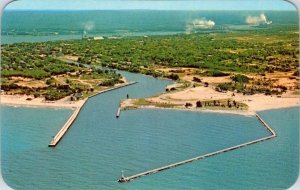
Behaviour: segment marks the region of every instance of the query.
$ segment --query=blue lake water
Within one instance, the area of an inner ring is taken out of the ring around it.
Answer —
[[[255,117],[248,117],[236,115],[168,110],[132,110],[122,112],[119,119],[114,118],[120,99],[125,98],[127,93],[132,97],[143,97],[162,92],[171,81],[156,79],[147,76],[122,72],[130,81],[138,81],[138,84],[106,93],[90,99],[87,103],[71,128],[55,149],[47,147],[52,137],[64,123],[71,114],[71,110],[4,107],[1,108],[2,175],[6,182],[15,189],[183,189],[268,189],[272,188],[285,189],[293,184],[298,174],[299,128],[299,108],[294,108],[269,111],[260,113],[265,120],[278,134],[276,138],[192,163],[144,177],[138,179],[125,184],[119,184],[117,180],[124,169],[126,176],[211,152],[270,135],[270,134]]]
[[[196,19],[205,19],[215,22],[215,26],[210,29],[202,29],[193,32],[227,31],[230,30],[256,30],[260,28],[248,26],[245,19],[249,16],[258,16],[263,13],[268,21],[272,21],[272,24],[267,26],[270,28],[280,26],[298,26],[298,15],[297,11],[202,11],[158,11],[148,10],[100,11],[18,11],[6,10],[3,15],[2,22],[2,43],[31,42],[60,40],[65,39],[81,39],[83,34],[90,36],[118,36],[122,37],[131,36],[156,35],[165,35],[186,33],[189,24]]]

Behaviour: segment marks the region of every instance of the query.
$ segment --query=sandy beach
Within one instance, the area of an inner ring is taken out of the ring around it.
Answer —
[[[244,111],[240,110],[202,109],[192,107],[192,108],[185,109],[184,107],[178,109],[184,110],[197,111],[204,111],[241,114],[246,115],[253,114],[254,112],[272,109],[276,109],[299,106],[300,102],[299,95],[295,95],[290,91],[279,96],[267,96],[263,94],[248,95],[244,95],[239,93],[234,93],[234,97],[232,92],[223,93],[217,92],[211,87],[207,87],[199,86],[201,87],[189,88],[185,89],[185,90],[168,93],[166,93],[156,97],[151,97],[147,99],[151,102],[156,103],[160,103],[184,105],[187,102],[194,103],[199,100],[211,100],[230,99],[247,104],[249,109]],[[60,100],[56,101],[45,101],[44,98],[33,98],[32,96],[22,95],[0,95],[0,101],[2,105],[20,106],[35,107],[46,107],[67,108],[74,109],[83,105],[86,100],[70,101],[70,97],[66,97]],[[127,107],[133,105],[132,101],[133,100],[129,99],[122,102],[122,107]],[[141,106],[141,108],[155,108],[155,106]],[[29,97],[32,100],[28,100]]]
[[[246,103],[249,107],[249,111],[259,111],[271,109],[299,106],[299,95],[293,95],[291,90],[279,96],[267,96],[263,94],[248,95],[244,95],[240,93],[234,93],[233,97],[233,92],[229,92],[223,93],[217,92],[211,87],[204,87],[202,86],[194,88],[189,88],[185,90],[172,93],[164,94],[160,96],[148,99],[154,102],[161,102],[178,103],[182,104],[188,102],[192,102],[200,100],[210,100],[229,99],[233,99],[239,102]]]
[[[44,97],[42,97],[34,98],[33,96],[23,95],[11,95],[1,94],[0,97],[0,101],[1,105],[17,106],[36,107],[48,107],[63,108],[67,108],[74,109],[80,107],[82,107],[85,102],[86,102],[88,98],[108,91],[128,86],[129,85],[135,84],[137,82],[129,82],[124,78],[126,82],[119,84],[118,84],[113,87],[109,88],[105,88],[95,93],[84,99],[81,99],[77,101],[71,101],[71,96],[67,96],[59,100],[55,101],[46,101]]]
[[[161,104],[173,104],[180,105],[175,108],[181,110],[200,111],[205,111],[227,113],[231,113],[247,115],[251,115],[255,112],[259,111],[299,106],[300,102],[300,96],[294,94],[293,95],[294,91],[289,91],[278,96],[275,95],[271,96],[267,96],[263,94],[245,95],[240,93],[226,92],[217,92],[214,85],[210,85],[209,87],[200,86],[196,87],[191,86],[185,89],[161,94],[162,95],[147,98],[146,100],[154,104],[153,105],[145,106],[138,106],[144,108],[158,108],[154,106],[156,103]],[[0,95],[0,101],[2,105],[22,106],[35,107],[45,107],[68,108],[73,109],[82,106],[87,99],[76,101],[71,101],[69,96],[59,100],[55,101],[45,101],[43,97],[35,98],[33,96],[21,95]],[[213,108],[209,108],[201,109],[195,107],[195,102],[199,100],[201,101],[214,100],[223,100],[228,99],[234,100],[238,102],[246,104],[249,108],[246,110],[241,110]],[[134,100],[130,99],[125,99],[122,103],[121,107],[124,108],[134,106]],[[186,110],[183,105],[189,103],[194,105]],[[178,85],[176,83],[170,86]],[[206,78],[206,80],[211,79],[212,78]],[[122,86],[123,85],[118,85],[115,87]],[[208,82],[213,82],[213,79]]]
[[[256,112],[266,110],[293,107],[299,106],[300,102],[299,95],[294,95],[292,91],[288,91],[279,96],[267,96],[263,94],[248,95],[244,95],[240,93],[227,92],[225,93],[215,91],[213,86],[209,87],[200,86],[195,88],[191,87],[186,89],[163,94],[158,96],[152,97],[145,99],[154,105],[144,106],[137,106],[143,108],[155,108],[154,104],[171,104],[178,105],[175,109],[183,110],[198,111],[205,111],[223,113],[230,113],[246,115],[252,115]],[[229,99],[246,104],[249,108],[247,110],[225,109],[216,108],[211,109],[207,108],[195,108],[195,102],[199,100],[201,101],[212,100],[222,100]],[[122,101],[122,108],[130,107],[134,106],[134,100],[128,100]],[[189,108],[184,108],[183,104],[190,103],[194,105]]]
[[[0,98],[1,105],[19,106],[34,107],[46,107],[63,108],[76,109],[74,108],[80,107],[83,105],[86,100],[72,101],[70,101],[70,97],[69,96],[64,98],[57,101],[45,101],[45,99],[43,98],[33,98],[32,96],[22,95],[1,95]],[[31,98],[31,100],[28,100],[28,98]]]

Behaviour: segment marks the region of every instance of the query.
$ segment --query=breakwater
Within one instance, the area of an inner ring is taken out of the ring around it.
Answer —
[[[262,124],[271,134],[270,136],[265,137],[252,141],[245,143],[244,143],[231,147],[217,151],[203,155],[193,158],[175,163],[165,166],[154,169],[140,173],[131,176],[125,177],[123,176],[117,181],[121,183],[132,181],[131,180],[144,176],[146,176],[152,174],[169,169],[185,164],[198,160],[199,160],[213,156],[224,153],[240,148],[250,145],[267,140],[271,139],[275,137],[276,137],[276,132],[270,127],[268,125],[258,114],[255,114],[255,115]]]

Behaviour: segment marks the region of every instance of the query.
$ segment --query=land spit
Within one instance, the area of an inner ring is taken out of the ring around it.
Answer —
[[[188,163],[198,160],[213,156],[230,151],[240,148],[263,141],[268,140],[277,136],[276,132],[264,122],[262,118],[257,114],[254,114],[263,125],[271,134],[270,136],[265,137],[252,141],[238,145],[224,149],[214,152],[203,155],[193,158],[179,162],[165,166],[140,173],[127,177],[122,176],[122,177],[117,181],[121,183],[128,182],[134,179],[144,176],[156,173],[160,171],[166,170],[169,169]]]
[[[55,147],[60,141],[66,133],[73,123],[77,117],[80,112],[81,109],[87,101],[90,98],[100,94],[104,93],[121,88],[138,83],[136,82],[129,82],[131,83],[126,83],[122,85],[121,85],[111,88],[98,92],[97,93],[90,96],[85,99],[83,104],[75,109],[75,110],[71,116],[68,120],[58,132],[53,138],[49,144],[48,146],[51,147]]]

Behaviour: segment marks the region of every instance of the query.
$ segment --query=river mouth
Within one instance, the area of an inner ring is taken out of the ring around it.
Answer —
[[[53,134],[57,131],[57,127],[49,125],[50,121],[60,117],[58,115],[38,122],[34,124],[28,122],[26,117],[15,122],[11,120],[7,121],[13,128],[12,132],[24,137],[33,143],[22,144],[27,148],[14,146],[16,153],[9,151],[7,147],[12,146],[8,144],[3,158],[4,162],[4,177],[13,188],[21,184],[29,187],[32,182],[38,187],[42,188],[51,184],[59,189],[70,184],[85,184],[91,187],[112,187],[114,182],[119,178],[123,169],[127,176],[184,160],[269,136],[271,135],[254,116],[247,116],[228,114],[155,109],[142,109],[122,111],[121,115],[118,119],[114,116],[121,100],[128,94],[133,98],[147,97],[164,91],[165,86],[172,82],[169,80],[157,79],[148,76],[120,71],[129,81],[137,81],[137,84],[105,93],[91,98],[86,102],[77,118],[58,146],[53,149],[47,147],[48,140],[45,134],[39,135],[44,126],[48,126],[48,135]],[[43,115],[47,115],[48,109],[21,108],[30,109],[32,116],[37,112]],[[54,184],[47,179],[51,176],[52,181],[66,175],[71,177],[58,184]],[[15,184],[18,175],[26,176],[22,182]],[[33,178],[27,174],[29,171],[40,175]],[[37,168],[43,168],[47,172],[42,174]],[[18,173],[9,173],[14,170],[18,170]],[[32,150],[31,154],[27,154],[27,150]],[[88,182],[84,176],[89,176]],[[19,109],[15,108],[12,113]],[[21,154],[22,158],[16,156]],[[37,162],[35,158],[40,158]]]
[[[115,118],[121,100],[128,98],[144,98],[162,93],[172,81],[159,79],[148,76],[120,71],[115,71],[126,77],[129,82],[137,81],[135,85],[90,98],[71,127],[57,147],[49,148],[48,143],[70,116],[72,111],[63,109],[20,107],[1,107],[1,172],[6,183],[15,189],[119,189],[258,189],[285,189],[294,183],[299,173],[299,108],[294,108],[268,111],[259,113],[262,117],[278,134],[276,138],[213,156],[135,180],[126,184],[116,183],[124,170],[125,177],[203,155],[209,154],[245,143],[273,136],[254,115],[250,116],[237,115],[226,113],[195,112],[167,109],[142,109],[122,111],[120,117]],[[93,18],[96,19],[97,30],[105,29],[109,31],[90,32],[90,37],[118,38],[123,37],[128,38],[137,34],[145,39],[155,35],[169,35],[178,34],[185,37],[186,27],[191,20],[200,18],[215,21],[217,30],[200,29],[215,41],[215,36],[207,33],[251,31],[240,38],[236,38],[237,42],[250,41],[245,47],[250,48],[252,39],[268,43],[276,39],[252,38],[252,31],[263,32],[278,27],[291,27],[299,35],[297,11],[260,11],[220,11],[214,12],[196,11],[186,12],[176,11],[171,13],[171,17],[164,19],[169,12],[161,11],[150,11],[146,14],[139,10],[135,12],[122,12],[119,16],[113,11],[107,11],[104,17],[97,13]],[[79,11],[63,13],[61,19],[57,19],[55,11],[36,11],[41,17],[31,16],[35,11],[21,11],[19,23],[10,19],[16,19],[12,10],[12,17],[4,15],[4,28],[9,22],[10,30],[5,30],[8,35],[2,35],[2,42],[9,44],[21,42],[35,42],[83,39],[81,22],[89,13]],[[274,22],[261,27],[245,25],[245,17],[261,14]],[[140,30],[113,28],[120,24],[134,28],[131,24],[144,25]],[[233,51],[219,51],[227,57],[242,53],[244,48]],[[285,38],[294,35],[281,33],[277,46],[283,44],[283,51]],[[22,35],[26,28],[34,29],[34,34]],[[42,18],[49,13],[49,20],[39,19],[35,22],[36,18]],[[105,19],[111,16],[117,18],[115,22]],[[297,46],[294,40],[287,47]],[[249,53],[258,53],[256,46]],[[125,20],[124,13],[133,15]],[[262,54],[269,53],[267,48],[263,48]],[[54,34],[49,35],[41,30],[46,30]],[[190,57],[182,56],[184,62]],[[210,53],[213,48],[204,48]],[[234,59],[232,63],[244,60]],[[190,20],[178,19],[182,16]],[[259,58],[259,63],[267,61]],[[62,23],[58,27],[53,23]],[[12,31],[16,36],[10,36]],[[229,40],[230,45],[235,40]],[[74,15],[79,13],[83,16]]]

